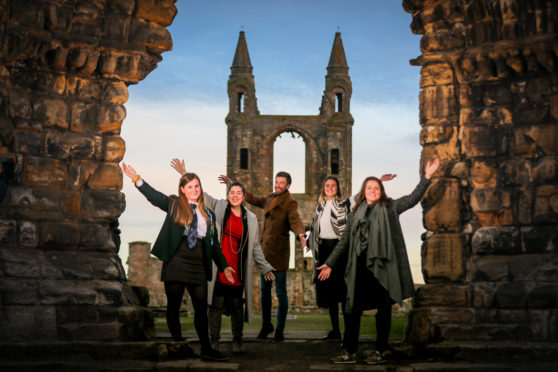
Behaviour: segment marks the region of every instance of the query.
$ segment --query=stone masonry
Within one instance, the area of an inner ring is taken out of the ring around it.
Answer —
[[[421,163],[434,157],[441,158],[441,166],[423,203],[425,225],[428,231],[422,249],[422,267],[426,285],[419,290],[410,319],[407,340],[414,342],[519,341],[558,342],[558,63],[558,4],[554,1],[502,0],[473,1],[451,0],[404,0],[403,7],[413,15],[412,32],[421,35],[421,55],[410,63],[421,67],[420,115],[422,154]]]
[[[161,59],[161,53],[172,49],[172,40],[167,29],[177,12],[173,0],[0,0],[0,155],[16,154],[23,164],[22,171],[11,182],[6,199],[0,204],[0,341],[26,341],[143,340],[155,337],[151,313],[139,304],[138,299],[128,284],[117,251],[110,224],[118,219],[125,207],[119,163],[125,153],[125,142],[120,136],[120,128],[126,115],[124,104],[128,98],[128,85],[137,83],[153,70]]]
[[[301,194],[293,194],[298,203],[298,210],[305,226],[308,230],[325,175],[334,175],[339,178],[342,194],[348,196],[351,190],[352,168],[352,126],[354,121],[350,111],[350,100],[352,92],[352,85],[348,72],[349,68],[347,62],[340,33],[336,32],[325,78],[325,87],[319,114],[306,116],[270,115],[261,115],[257,106],[254,78],[246,40],[245,33],[241,31],[231,67],[231,74],[228,81],[229,112],[225,120],[228,128],[227,157],[227,175],[243,183],[248,190],[260,195],[267,195],[272,189],[274,179],[273,168],[273,148],[276,138],[284,132],[300,135],[305,143],[306,152],[304,161],[306,166],[305,192]],[[310,266],[305,269],[301,246],[296,242],[295,259],[295,270],[290,276],[290,281],[295,283],[290,305],[294,307],[305,307],[305,297],[312,293],[309,275]],[[252,208],[261,223],[263,215],[260,208]],[[259,286],[255,293],[254,299],[259,298]],[[255,307],[259,308],[259,302],[255,300]]]

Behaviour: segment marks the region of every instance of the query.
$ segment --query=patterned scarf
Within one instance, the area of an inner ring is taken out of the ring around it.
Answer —
[[[339,240],[344,231],[347,221],[347,213],[350,206],[348,199],[332,199],[332,206],[330,218],[333,230]],[[314,231],[313,236],[313,240],[310,245],[316,252],[319,242],[319,222],[326,204],[325,198],[323,201],[316,206],[315,212],[311,223],[311,227]]]

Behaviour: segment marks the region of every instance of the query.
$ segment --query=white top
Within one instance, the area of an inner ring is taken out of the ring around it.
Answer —
[[[319,223],[319,238],[324,239],[338,239],[338,238],[333,229],[331,221],[332,200],[327,200],[323,210],[321,216]]]

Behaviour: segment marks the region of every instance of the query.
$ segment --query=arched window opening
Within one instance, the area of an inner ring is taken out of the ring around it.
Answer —
[[[239,113],[240,112],[244,112],[244,93],[240,92],[239,91],[237,98],[238,96],[237,108]]]
[[[240,169],[248,169],[248,149],[246,148],[241,148],[240,151]]]
[[[292,181],[289,191],[292,193],[305,193],[305,170],[306,166],[305,161],[305,143],[297,132],[285,132],[278,136],[274,144],[273,178],[278,171],[286,171],[291,175]],[[269,186],[273,187],[273,184]]]
[[[342,93],[336,93],[337,113],[338,112],[343,112],[342,106],[343,102],[343,97]]]
[[[339,174],[339,149],[332,149],[331,152],[330,157],[331,169],[331,173],[332,175],[336,175]]]

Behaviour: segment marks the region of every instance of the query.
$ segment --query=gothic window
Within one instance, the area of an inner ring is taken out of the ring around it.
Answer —
[[[338,112],[343,112],[342,106],[343,102],[342,103],[343,98],[342,93],[336,93],[337,113]]]
[[[238,112],[244,112],[244,93],[240,92],[238,94],[238,99],[237,106]]]
[[[246,148],[241,148],[240,151],[240,169],[248,169],[248,149]]]
[[[339,174],[339,149],[332,149],[331,152],[331,174],[334,175]]]

